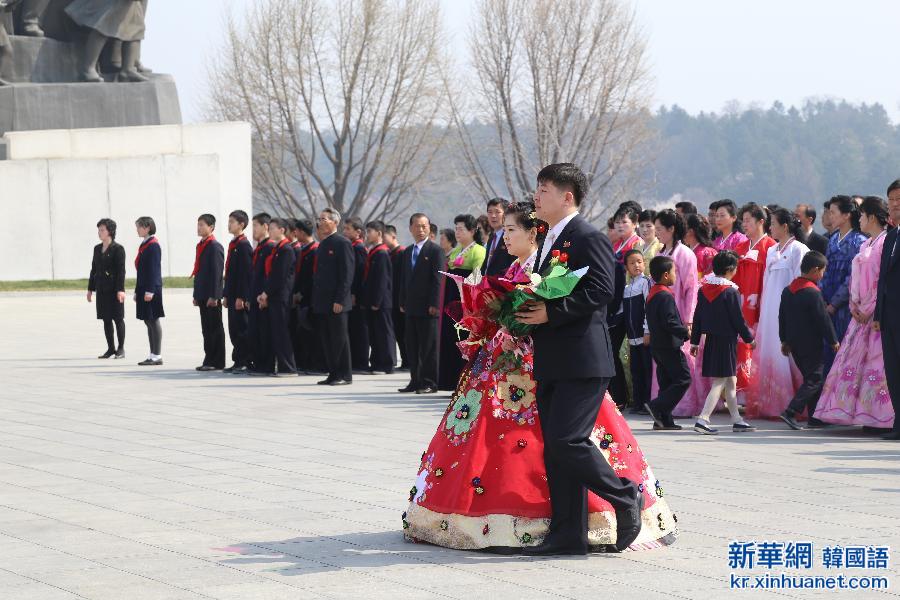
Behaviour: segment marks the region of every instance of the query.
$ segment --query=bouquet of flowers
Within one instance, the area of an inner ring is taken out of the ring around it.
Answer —
[[[517,321],[515,314],[530,300],[551,300],[565,297],[571,294],[583,275],[587,272],[587,267],[573,271],[567,267],[568,255],[555,249],[551,254],[550,263],[543,276],[533,273],[528,281],[513,281],[499,277],[474,275],[467,279],[448,273],[442,273],[455,281],[460,287],[462,317],[457,319],[457,327],[470,331],[468,344],[480,344],[483,340],[491,339],[502,326],[513,336],[519,337],[530,333],[534,327]]]

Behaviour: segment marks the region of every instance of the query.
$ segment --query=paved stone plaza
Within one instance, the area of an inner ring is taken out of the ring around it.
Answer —
[[[106,362],[92,358],[104,350],[102,328],[81,293],[0,295],[0,541],[0,600],[83,598],[94,600],[188,599],[421,598],[609,598],[856,598],[897,596],[899,556],[892,559],[889,571],[842,569],[844,575],[887,575],[893,587],[886,593],[847,591],[729,591],[728,542],[736,541],[814,542],[816,569],[789,574],[822,574],[820,551],[832,545],[900,545],[900,447],[852,429],[789,433],[782,424],[764,423],[757,434],[703,437],[691,432],[654,434],[645,418],[629,420],[679,519],[681,535],[676,545],[662,550],[552,559],[493,556],[404,543],[399,524],[420,457],[446,405],[447,397],[396,395],[405,375],[358,377],[353,387],[321,388],[314,378],[256,378],[194,372],[201,355],[199,321],[186,290],[166,291],[162,368],[141,368],[134,363],[146,357],[146,331],[128,306],[127,360]],[[757,568],[740,574],[764,575],[768,570]]]

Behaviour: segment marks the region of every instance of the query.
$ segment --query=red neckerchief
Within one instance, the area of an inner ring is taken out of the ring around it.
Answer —
[[[228,250],[228,254],[226,258],[225,267],[225,275],[227,276],[229,269],[232,254],[237,247],[242,241],[246,239],[245,234],[240,234],[232,239],[229,243]]]
[[[215,241],[215,236],[211,234],[205,239],[200,241],[197,245],[196,249],[194,266],[192,272],[191,277],[195,277],[199,271],[200,265],[200,259],[204,251],[209,244]]]
[[[303,262],[307,256],[318,248],[318,242],[312,242],[301,248],[300,255],[297,260],[295,266],[295,274],[299,274],[301,271]]]
[[[379,251],[383,251],[387,252],[388,248],[384,243],[370,249],[368,253],[364,271],[364,281],[367,279],[368,275],[374,255]]]
[[[300,242],[295,240],[296,241],[291,242],[291,246],[295,251],[301,248],[301,246]]]
[[[284,237],[270,253],[266,258],[265,262],[264,267],[265,276],[268,277],[271,271],[273,262],[275,258],[279,252],[284,246],[290,244],[286,237],[285,239]]]
[[[802,276],[795,279],[789,286],[789,290],[793,295],[804,289],[811,288],[818,289],[818,285],[814,282]]]
[[[364,244],[363,243],[362,240],[358,239],[354,241],[353,240],[352,245],[354,248]]]
[[[671,291],[667,285],[660,284],[656,284],[651,287],[648,295],[647,302],[648,302],[656,295],[660,293],[666,293],[671,294]]]
[[[725,284],[702,283],[701,292],[708,302],[712,302],[720,295],[732,286]]]
[[[390,250],[390,255],[393,256],[398,253],[401,253],[405,251],[405,247],[400,245],[397,246]]]
[[[150,245],[158,244],[158,240],[152,236],[140,244],[138,252],[135,258],[135,269],[138,269],[141,255]]]
[[[252,260],[252,265],[255,267],[259,253],[260,253],[262,248],[271,244],[270,238],[266,238],[259,242],[254,250]]]

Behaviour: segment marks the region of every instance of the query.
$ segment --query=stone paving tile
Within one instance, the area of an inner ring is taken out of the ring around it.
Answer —
[[[708,599],[732,595],[742,598],[821,598],[822,591],[728,590],[727,544],[733,540],[813,541],[817,548],[835,544],[900,544],[900,522],[896,521],[900,448],[850,428],[790,433],[779,424],[760,421],[757,434],[702,437],[687,431],[671,434],[654,433],[645,419],[628,418],[679,519],[680,538],[673,547],[646,552],[543,559],[486,555],[404,542],[398,526],[421,450],[428,442],[447,403],[447,395],[420,398],[393,394],[406,376],[361,376],[348,388],[322,390],[311,376],[287,380],[195,373],[201,347],[198,318],[185,290],[167,290],[163,368],[146,369],[135,366],[147,350],[143,325],[129,318],[126,360],[101,362],[93,358],[103,348],[102,330],[82,294],[0,294],[0,329],[11,342],[0,346],[0,498],[0,598],[13,600],[69,598],[106,599],[174,599],[439,598]],[[870,598],[898,597],[894,588],[885,592],[832,592],[824,597]],[[897,582],[900,564],[883,574]]]

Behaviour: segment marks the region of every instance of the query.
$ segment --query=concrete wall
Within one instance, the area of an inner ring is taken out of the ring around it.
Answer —
[[[117,240],[125,246],[128,277],[134,277],[133,260],[138,243],[133,223],[139,215],[153,216],[163,248],[163,273],[172,276],[189,276],[193,264],[197,216],[208,211],[218,217],[217,238],[227,243],[227,214],[238,207],[251,214],[250,129],[243,123],[221,124],[56,131],[19,132],[6,134],[10,160],[0,161],[0,207],[7,218],[0,221],[0,280],[70,279],[88,277],[92,248],[97,243],[95,223],[102,217],[112,217],[118,224]]]

